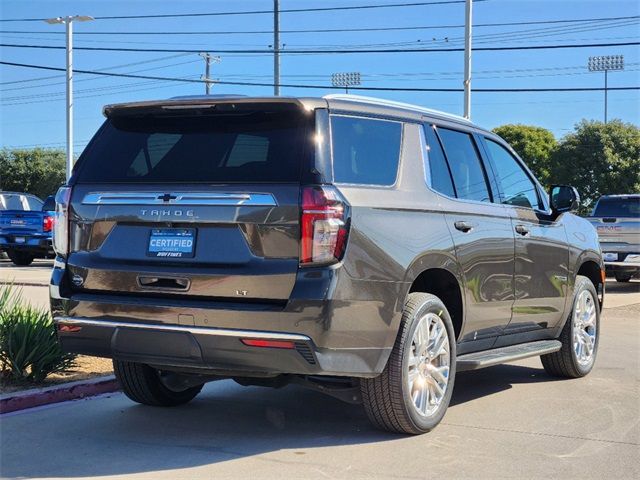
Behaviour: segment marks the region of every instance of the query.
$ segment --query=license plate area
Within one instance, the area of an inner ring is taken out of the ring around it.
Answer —
[[[603,257],[604,261],[617,261],[618,259],[618,253],[606,252],[604,254],[603,252]]]
[[[147,256],[159,258],[194,258],[196,235],[196,229],[174,228],[164,228],[162,229],[151,229],[147,250]]]
[[[26,243],[26,238],[24,237],[14,237],[14,240],[16,244],[22,244]]]

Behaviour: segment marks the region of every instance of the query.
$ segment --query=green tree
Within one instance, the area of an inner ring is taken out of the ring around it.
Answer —
[[[517,124],[508,124],[493,129],[494,132],[508,142],[533,172],[541,183],[547,187],[550,183],[550,162],[553,152],[557,146],[557,142],[552,132],[541,127]]]
[[[575,126],[575,131],[562,138],[552,157],[551,166],[553,183],[569,184],[575,186],[581,194],[583,205],[583,212],[586,212],[601,195],[632,193],[640,192],[640,128],[632,124],[615,120],[607,123],[583,120]]]
[[[33,149],[6,149],[0,150],[0,190],[5,190],[31,193],[43,199],[50,195],[54,194],[65,181],[65,152],[61,150],[37,148]]]

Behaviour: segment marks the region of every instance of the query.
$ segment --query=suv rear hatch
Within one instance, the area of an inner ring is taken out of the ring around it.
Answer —
[[[299,206],[301,170],[313,160],[313,144],[310,139],[314,124],[313,117],[295,102],[248,103],[233,103],[141,105],[137,107],[107,108],[108,119],[80,158],[74,177],[69,212],[70,221],[68,267],[72,288],[86,292],[115,294],[270,302],[285,302],[292,291],[299,262]]]

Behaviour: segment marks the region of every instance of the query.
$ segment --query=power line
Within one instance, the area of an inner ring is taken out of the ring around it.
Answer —
[[[395,27],[372,27],[350,28],[306,29],[284,29],[279,32],[285,34],[340,33],[347,32],[351,33],[364,32],[399,31],[464,28],[464,24],[443,24],[438,25],[430,25]],[[273,34],[273,30],[268,30],[198,31],[96,31],[74,32],[74,35],[175,35],[224,35]],[[474,28],[498,27],[507,26],[520,26],[550,24],[557,24],[597,22],[620,20],[639,19],[640,15],[607,17],[599,17],[576,19],[546,20],[513,22],[481,23],[474,24]],[[51,34],[64,35],[63,31],[40,31],[18,30],[11,30],[7,31],[0,31],[0,34]]]
[[[282,13],[302,13],[313,12],[376,9],[406,7],[431,6],[455,4],[465,3],[465,0],[441,0],[439,1],[402,3],[396,4],[376,4],[353,6],[325,7],[286,9],[279,10]],[[266,14],[273,14],[273,10],[254,10],[252,11],[216,12],[200,13],[166,14],[144,15],[108,16],[95,16],[95,20],[134,19],[171,18],[197,17],[226,16]],[[21,19],[0,19],[0,22],[26,22],[41,21],[46,20],[41,18],[23,18]],[[489,0],[476,0],[476,2],[484,2]]]
[[[339,49],[299,49],[281,50],[280,54],[352,54],[357,53],[361,54],[386,53],[429,53],[462,52],[464,48],[454,47],[456,48],[405,48],[383,49],[378,48],[370,49],[347,50]],[[574,44],[535,45],[491,47],[480,47],[474,48],[474,52],[483,51],[504,51],[527,50],[585,48],[617,47],[624,46],[636,46],[640,43],[640,42],[621,42]],[[119,47],[74,47],[74,50],[95,51],[139,52],[158,53],[199,53],[203,49],[146,49]],[[273,51],[269,49],[247,49],[225,50],[216,49],[211,51],[218,54],[265,54],[272,55]],[[58,50],[66,48],[64,46],[12,44],[0,44],[0,47],[11,48],[52,49]]]
[[[603,91],[604,87],[562,87],[558,88],[482,88],[474,89],[474,92],[485,93],[495,93],[500,92],[509,93],[543,92],[574,92]],[[201,83],[205,81],[198,79],[193,79],[151,76],[83,70],[74,70],[74,73],[129,78],[135,78],[151,80],[171,81],[191,83]],[[369,91],[402,91],[425,92],[463,92],[462,88],[433,88],[411,87],[350,87],[354,90]],[[1,65],[56,71],[65,71],[65,68],[0,61]],[[241,86],[274,87],[274,83],[266,82],[259,82],[218,81],[217,84]],[[284,88],[295,88],[340,90],[343,88],[323,85],[280,84]],[[628,86],[624,87],[609,87],[608,90],[615,91],[640,90],[640,86]]]
[[[137,73],[179,66],[188,64],[199,63],[199,59],[169,64],[148,68],[141,69],[130,71],[124,73]],[[59,85],[65,85],[64,81],[56,82],[32,86],[30,88],[43,88]],[[23,89],[23,87],[12,87],[10,88],[0,89],[0,93],[14,90]],[[76,83],[91,81],[100,79],[100,77],[95,78],[88,78],[76,80]],[[101,71],[110,70],[114,68],[120,68],[131,65],[133,64],[128,64],[118,67],[112,67],[101,69],[97,69]],[[149,63],[149,61],[145,62],[140,62],[135,64],[140,64]],[[60,76],[56,76],[52,78],[60,78]],[[43,77],[47,79],[52,77]]]
[[[493,33],[475,36],[476,43],[489,43],[495,40],[504,41],[509,40],[513,41],[581,32],[588,32],[634,25],[640,21],[640,17],[634,19],[595,24],[594,23],[568,26],[558,26]],[[420,39],[411,41],[344,45],[319,45],[287,44],[289,48],[339,48],[343,49],[352,48],[395,47],[403,46],[428,45],[453,46],[461,43],[465,37],[446,37],[442,39],[436,39],[424,41]],[[174,46],[202,45],[202,41],[196,43],[190,42],[169,42],[122,40],[109,40],[113,44],[156,45],[168,44]],[[41,38],[30,36],[19,36],[5,35],[5,38],[9,38],[33,40],[44,40]],[[91,43],[102,43],[104,40],[80,39],[80,42]],[[595,39],[591,38],[579,40],[588,41],[621,39],[620,37]],[[221,43],[217,43],[217,47],[226,46],[238,46],[239,44]],[[50,32],[51,35],[65,32]],[[240,44],[242,46],[248,47],[253,45]],[[210,46],[208,45],[202,49],[208,50]],[[55,38],[51,41],[57,41],[61,37]],[[635,36],[621,38],[638,38]]]
[[[140,65],[187,56],[188,54],[180,54],[174,55],[164,56],[152,59],[133,62],[105,67],[97,70],[108,70]],[[61,77],[57,75],[55,76],[51,76],[20,80],[3,82],[0,82],[0,86],[5,85],[28,82],[40,81],[52,79],[58,79]],[[155,67],[154,68],[139,70],[130,73],[135,73],[141,71],[153,70]],[[92,79],[83,79],[77,81],[83,81],[90,80]]]

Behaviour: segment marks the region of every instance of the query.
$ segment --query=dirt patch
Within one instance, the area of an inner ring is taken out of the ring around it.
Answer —
[[[64,373],[53,374],[47,377],[43,382],[19,384],[0,382],[0,393],[8,393],[35,388],[39,388],[101,376],[108,375],[113,373],[112,363],[110,359],[79,355],[76,360],[76,367]]]

